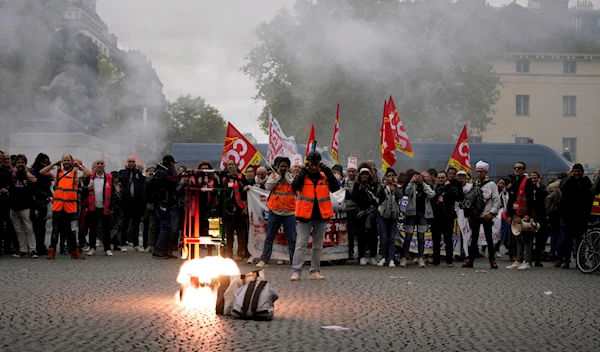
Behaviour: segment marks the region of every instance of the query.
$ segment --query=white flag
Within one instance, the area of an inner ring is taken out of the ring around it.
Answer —
[[[280,156],[287,157],[291,159],[298,153],[297,149],[297,145],[294,137],[286,137],[281,128],[277,120],[272,115],[269,109],[269,145],[267,159],[268,163],[272,165],[276,157]]]

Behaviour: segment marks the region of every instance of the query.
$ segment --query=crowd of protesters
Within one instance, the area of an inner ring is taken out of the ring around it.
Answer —
[[[543,266],[542,261],[553,261],[555,267],[569,268],[574,244],[579,242],[593,216],[592,202],[600,190],[598,172],[590,180],[579,163],[544,186],[543,175],[536,171],[528,172],[525,162],[516,162],[513,175],[493,180],[489,176],[490,165],[484,161],[477,162],[473,181],[467,173],[451,167],[444,171],[410,169],[400,173],[389,167],[381,177],[372,160],[350,165],[344,170],[339,164],[330,168],[323,163],[318,152],[308,153],[305,162],[294,164],[286,157],[277,157],[270,171],[262,166],[248,166],[243,175],[232,160],[226,163],[226,177],[207,172],[200,182],[211,189],[222,184],[230,189],[225,210],[226,244],[223,252],[226,257],[243,260],[263,268],[269,265],[274,240],[282,225],[286,234],[293,281],[300,279],[309,237],[312,231],[312,257],[309,279],[322,280],[320,265],[325,224],[333,215],[330,192],[345,189],[349,249],[348,260],[357,260],[360,265],[405,267],[411,262],[421,267],[441,264],[441,242],[445,244],[445,263],[451,267],[456,259],[464,262],[462,267],[472,267],[475,259],[487,256],[491,268],[496,269],[502,243],[513,263],[506,268],[522,270]],[[168,154],[158,165],[140,169],[134,157],[128,157],[123,170],[106,172],[104,159],[99,158],[88,168],[69,154],[54,162],[41,152],[29,167],[26,155],[11,155],[0,152],[0,254],[36,258],[41,254],[52,260],[59,254],[70,254],[74,260],[96,255],[99,241],[106,256],[130,250],[148,253],[159,259],[175,258],[183,228],[185,196],[185,167],[176,168],[176,160]],[[269,213],[266,238],[260,258],[253,258],[248,250],[248,217],[247,194],[250,187],[258,187],[270,192],[267,204]],[[452,250],[457,211],[463,211],[473,234],[466,253]],[[538,224],[538,232],[524,231],[518,236],[512,235],[511,220],[516,217]],[[208,192],[202,192],[200,208],[203,214],[213,214],[218,206],[218,197]],[[501,240],[494,243],[492,236],[492,223],[502,209]],[[425,255],[425,235],[430,231],[434,248],[431,256]],[[399,222],[403,223],[405,235],[403,246],[396,246]],[[484,231],[486,243],[481,252],[478,245],[480,226]],[[49,244],[47,248],[46,224],[49,217],[53,223]],[[209,162],[203,160],[197,167],[201,170],[214,170]],[[208,232],[208,216],[201,218],[201,231]],[[416,255],[409,250],[415,232],[417,240]],[[238,247],[234,256],[234,240],[237,236]],[[482,208],[472,206],[479,198]],[[550,251],[545,250],[550,237]]]

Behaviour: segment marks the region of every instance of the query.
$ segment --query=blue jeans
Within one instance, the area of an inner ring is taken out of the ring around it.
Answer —
[[[286,216],[280,216],[269,210],[267,233],[263,248],[262,254],[260,259],[265,263],[269,263],[272,252],[273,243],[280,227],[283,223],[285,233],[287,238],[290,261],[292,263],[296,242],[296,220],[294,215]]]
[[[163,208],[156,206],[155,209],[160,228],[155,250],[157,253],[166,254],[168,248],[169,242],[169,238],[175,229],[174,222],[174,209],[170,207]]]
[[[326,228],[326,221],[311,220],[307,222],[299,222],[298,227],[295,250],[292,263],[292,273],[301,274],[303,264],[304,264],[308,240],[312,231],[313,242],[312,243],[312,253],[310,273],[316,272],[320,272],[320,260],[321,258],[323,241]]]
[[[378,220],[381,244],[381,252],[382,256],[386,259],[386,264],[389,265],[393,261],[395,252],[395,239],[397,232],[397,227],[398,219],[387,219],[380,216],[379,215]]]

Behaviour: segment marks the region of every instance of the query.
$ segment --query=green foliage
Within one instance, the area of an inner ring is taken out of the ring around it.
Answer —
[[[173,143],[181,142],[200,143],[221,143],[224,139],[226,128],[226,123],[220,112],[214,107],[208,104],[201,97],[181,96],[175,101],[168,104],[164,118],[167,129],[167,144],[169,147]]]
[[[269,107],[288,135],[295,135],[300,142],[307,136],[311,123],[315,123],[319,146],[329,146],[335,114],[336,104],[340,103],[341,153],[365,156],[377,148],[384,100],[392,94],[411,141],[451,141],[458,135],[463,124],[467,123],[471,133],[485,131],[492,119],[494,105],[499,97],[499,77],[494,73],[491,61],[497,49],[477,24],[448,0],[411,1],[297,0],[293,14],[283,9],[270,22],[259,25],[254,32],[258,42],[246,56],[248,62],[242,69],[256,84],[258,92],[255,98],[267,103],[258,120],[263,130],[267,131],[268,111]]]

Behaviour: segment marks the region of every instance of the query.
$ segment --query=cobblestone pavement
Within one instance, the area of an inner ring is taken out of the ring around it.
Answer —
[[[486,259],[477,260],[475,269],[436,267],[382,268],[352,264],[322,267],[326,281],[309,281],[305,270],[300,282],[289,282],[289,265],[268,267],[267,274],[281,298],[276,303],[276,318],[270,322],[241,321],[207,312],[182,308],[174,301],[178,286],[175,281],[181,260],[157,260],[144,253],[118,252],[114,257],[94,256],[78,262],[62,255],[57,260],[0,258],[0,351],[179,351],[229,351],[233,350],[282,351],[527,351],[597,351],[600,343],[600,275],[582,275],[577,269],[536,268],[523,272],[505,270],[508,261],[501,261],[501,270],[489,271]],[[341,325],[351,329],[347,331],[322,330],[325,325]],[[241,272],[249,272],[252,267],[244,264]]]

